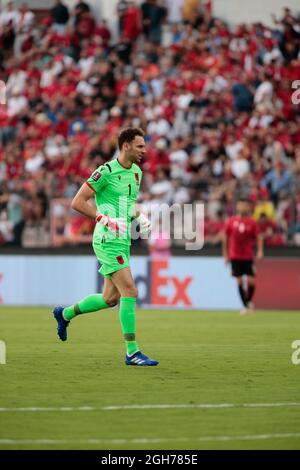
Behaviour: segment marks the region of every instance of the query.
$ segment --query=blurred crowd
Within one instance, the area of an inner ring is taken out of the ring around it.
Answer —
[[[6,85],[6,104],[0,104],[0,244],[28,246],[47,246],[53,244],[84,243],[90,240],[93,223],[70,213],[66,200],[73,197],[84,180],[100,165],[116,156],[116,140],[120,128],[130,125],[139,126],[145,130],[148,149],[143,166],[144,175],[139,202],[147,208],[153,203],[182,204],[205,202],[205,244],[219,245],[226,218],[233,214],[237,197],[247,197],[252,201],[253,213],[268,246],[300,245],[300,93],[295,82],[300,79],[300,17],[287,8],[273,16],[273,27],[268,27],[260,23],[231,26],[213,15],[212,1],[198,0],[133,1],[119,0],[117,7],[117,31],[112,31],[104,17],[98,22],[88,2],[80,1],[71,11],[66,3],[56,0],[47,14],[37,17],[24,3],[18,10],[11,1],[0,13],[0,78]]]

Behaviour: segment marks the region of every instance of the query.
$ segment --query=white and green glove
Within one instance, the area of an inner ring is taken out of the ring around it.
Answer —
[[[136,218],[140,226],[140,233],[144,234],[149,232],[151,229],[151,223],[149,219],[142,213]]]

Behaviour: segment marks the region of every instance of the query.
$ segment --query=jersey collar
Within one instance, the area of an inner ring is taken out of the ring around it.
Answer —
[[[130,168],[124,167],[120,162],[118,158],[117,157],[117,161],[120,166],[125,170],[131,170],[133,165],[133,163]]]

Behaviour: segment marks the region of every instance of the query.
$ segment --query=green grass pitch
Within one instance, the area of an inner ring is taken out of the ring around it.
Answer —
[[[119,325],[117,308],[76,318],[68,329],[69,339],[66,343],[59,342],[56,335],[56,324],[49,308],[12,308],[0,307],[0,340],[6,341],[7,363],[0,366],[0,449],[254,449],[300,449],[300,366],[292,363],[292,342],[300,339],[300,312],[257,312],[254,316],[242,317],[237,312],[161,311],[140,310],[137,315],[138,339],[143,351],[161,362],[154,368],[126,367],[124,363],[124,348]]]

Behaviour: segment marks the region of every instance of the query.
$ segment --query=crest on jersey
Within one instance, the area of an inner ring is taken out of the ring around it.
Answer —
[[[137,186],[139,183],[139,174],[137,173],[135,173],[135,178]]]
[[[101,175],[101,173],[97,171],[96,171],[92,174],[91,178],[95,181],[98,181],[100,179]]]

